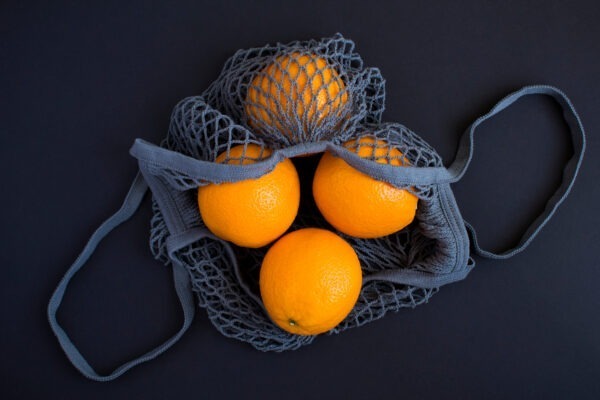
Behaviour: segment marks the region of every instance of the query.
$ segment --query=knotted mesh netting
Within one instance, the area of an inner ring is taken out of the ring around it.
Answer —
[[[226,63],[220,75],[202,95],[184,99],[174,108],[168,134],[161,146],[195,159],[213,162],[220,153],[227,153],[233,146],[253,144],[273,150],[272,157],[280,153],[288,157],[318,153],[315,149],[340,149],[366,157],[374,166],[382,164],[428,168],[443,166],[440,158],[426,142],[404,126],[394,123],[381,123],[385,97],[384,79],[377,68],[365,68],[351,41],[337,35],[332,38],[272,45],[236,52]],[[456,250],[444,211],[436,185],[398,185],[420,197],[414,222],[399,232],[377,239],[359,239],[337,232],[350,243],[359,257],[365,279],[358,302],[345,320],[329,333],[335,333],[373,321],[392,311],[425,303],[437,291],[438,287],[417,287],[385,278],[387,271],[407,270],[434,275],[447,273]],[[174,255],[188,269],[200,307],[204,308],[215,327],[223,334],[249,343],[262,351],[280,351],[297,348],[312,341],[315,336],[300,336],[287,333],[271,322],[262,305],[258,288],[258,271],[267,248],[251,249],[243,248],[208,235],[177,250]],[[198,178],[169,167],[149,165],[150,172],[169,188],[169,196],[178,206],[178,216],[188,229],[206,229],[197,208],[196,198],[198,186],[235,179],[218,175]],[[170,233],[162,208],[154,201],[151,229],[151,248],[155,257],[168,264],[170,260],[167,249]],[[303,190],[300,211],[290,230],[306,227],[322,227],[334,230],[323,218],[314,204],[310,190]],[[314,157],[298,157],[293,160],[300,171],[311,175]]]

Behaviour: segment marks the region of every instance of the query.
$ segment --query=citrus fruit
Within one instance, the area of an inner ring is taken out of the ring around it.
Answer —
[[[301,129],[305,132],[315,127],[328,116],[340,116],[342,111],[348,100],[348,95],[343,81],[336,70],[325,59],[314,54],[305,54],[298,52],[287,54],[279,56],[255,76],[248,87],[245,104],[245,112],[251,126],[260,130],[270,132],[273,128],[290,137],[292,130]]]
[[[317,167],[313,181],[313,197],[321,213],[330,224],[343,233],[360,238],[375,238],[385,236],[400,230],[412,222],[415,216],[418,199],[415,195],[404,189],[400,189],[385,182],[379,181],[353,168],[342,159],[326,152],[322,157]],[[388,145],[386,141],[367,136],[357,140],[352,140],[344,144],[346,148],[365,158],[381,163],[402,167],[410,164],[399,150]]]
[[[353,248],[342,238],[328,230],[313,228],[304,228],[287,234],[274,243],[265,256],[262,263],[259,282],[261,295],[266,311],[274,323],[288,332],[301,335],[314,335],[328,331],[340,323],[351,311],[359,296],[362,283],[362,273],[359,260]]]
[[[273,170],[259,178],[218,184],[212,183],[198,188],[198,205],[202,219],[210,231],[219,237],[241,246],[255,248],[266,245],[282,235],[291,225],[297,214],[300,198],[300,186],[298,174],[293,164],[288,158],[275,166]],[[254,144],[236,146],[230,149],[229,154],[223,153],[217,157],[216,162],[247,164],[268,156],[270,151]]]

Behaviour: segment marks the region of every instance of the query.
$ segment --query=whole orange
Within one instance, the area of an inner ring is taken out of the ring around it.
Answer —
[[[289,137],[294,129],[301,129],[305,132],[316,127],[328,116],[339,116],[348,100],[348,95],[343,81],[334,67],[328,64],[327,60],[314,54],[305,54],[298,52],[277,56],[274,61],[256,74],[248,87],[245,104],[245,112],[249,122],[256,129],[268,132],[274,128]]]
[[[362,283],[362,273],[359,260],[353,248],[342,238],[328,230],[313,228],[305,228],[287,234],[274,243],[264,257],[260,272],[260,292],[265,308],[273,322],[288,332],[301,335],[314,335],[328,331],[340,323],[351,311],[359,296]]]
[[[297,214],[300,200],[300,186],[298,174],[293,164],[289,159],[285,159],[270,172],[258,178],[203,186],[198,189],[198,204],[202,219],[209,230],[217,236],[241,246],[255,248],[264,246],[281,236],[291,225]],[[254,163],[258,159],[265,158],[270,154],[270,150],[261,150],[260,146],[253,144],[237,146],[230,149],[229,154],[223,153],[217,157],[216,162],[244,164]]]
[[[320,211],[327,221],[341,232],[359,238],[376,238],[391,234],[402,229],[412,222],[416,213],[418,198],[407,190],[395,187],[385,182],[379,181],[353,168],[342,159],[326,152],[320,160],[313,179],[313,196]],[[402,167],[410,164],[399,150],[390,146],[386,141],[367,136],[357,140],[351,140],[343,145],[361,157],[381,163]]]

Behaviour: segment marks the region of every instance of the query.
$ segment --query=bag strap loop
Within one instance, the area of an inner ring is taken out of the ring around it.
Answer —
[[[561,203],[565,200],[573,185],[581,165],[585,150],[585,132],[581,121],[574,107],[568,97],[560,90],[551,86],[539,85],[525,87],[507,96],[501,100],[486,114],[474,121],[461,138],[455,159],[448,170],[457,182],[466,172],[473,155],[475,130],[484,122],[502,111],[522,97],[529,95],[546,95],[552,97],[559,105],[563,112],[563,116],[569,128],[573,147],[573,154],[564,167],[562,183],[555,193],[549,199],[543,212],[531,224],[515,247],[499,253],[490,252],[481,248],[478,243],[475,228],[465,221],[465,225],[472,239],[473,248],[478,255],[489,258],[498,259],[506,259],[524,250],[551,218]]]
[[[80,352],[57,321],[56,315],[68,286],[72,278],[85,264],[95,250],[100,241],[119,225],[131,218],[139,207],[148,188],[142,174],[138,172],[120,209],[103,223],[92,235],[81,253],[67,271],[55,290],[50,300],[47,311],[50,326],[71,363],[87,378],[98,381],[111,381],[135,366],[155,358],[177,342],[188,328],[193,320],[195,311],[193,295],[191,291],[189,274],[183,265],[172,258],[174,286],[183,311],[184,320],[182,326],[176,334],[157,347],[134,359],[121,365],[108,375],[101,375],[97,373]]]

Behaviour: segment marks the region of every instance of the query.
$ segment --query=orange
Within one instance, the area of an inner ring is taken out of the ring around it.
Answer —
[[[262,263],[259,282],[261,295],[266,311],[274,323],[288,332],[301,335],[313,335],[329,331],[341,322],[350,312],[354,306],[360,293],[362,282],[362,273],[359,260],[353,248],[342,238],[328,230],[313,228],[305,228],[287,234],[274,243],[265,256]]]
[[[343,81],[336,70],[325,59],[314,54],[304,54],[297,52],[279,56],[255,76],[248,87],[245,104],[245,112],[251,126],[263,131],[270,132],[275,129],[289,137],[292,131],[301,130],[306,134],[317,126],[328,116],[340,116],[348,100],[348,94]]]
[[[313,179],[313,196],[320,211],[327,221],[341,232],[359,238],[376,238],[391,234],[402,229],[412,222],[416,213],[418,198],[407,190],[397,188],[388,183],[376,180],[352,167],[342,159],[326,152],[320,160]],[[361,157],[370,159],[379,163],[401,167],[410,164],[400,151],[390,146],[386,141],[367,136],[360,139],[347,142],[343,145]]]
[[[258,178],[203,186],[198,189],[198,204],[202,219],[209,230],[217,236],[241,246],[255,248],[264,246],[282,235],[291,225],[297,214],[300,198],[300,186],[298,174],[293,164],[289,159],[284,159],[270,172]],[[224,152],[217,157],[216,162],[226,162],[230,164],[248,164],[270,155],[270,150],[261,150],[260,145],[248,144],[244,153],[244,145],[239,145],[230,149],[229,156]]]

